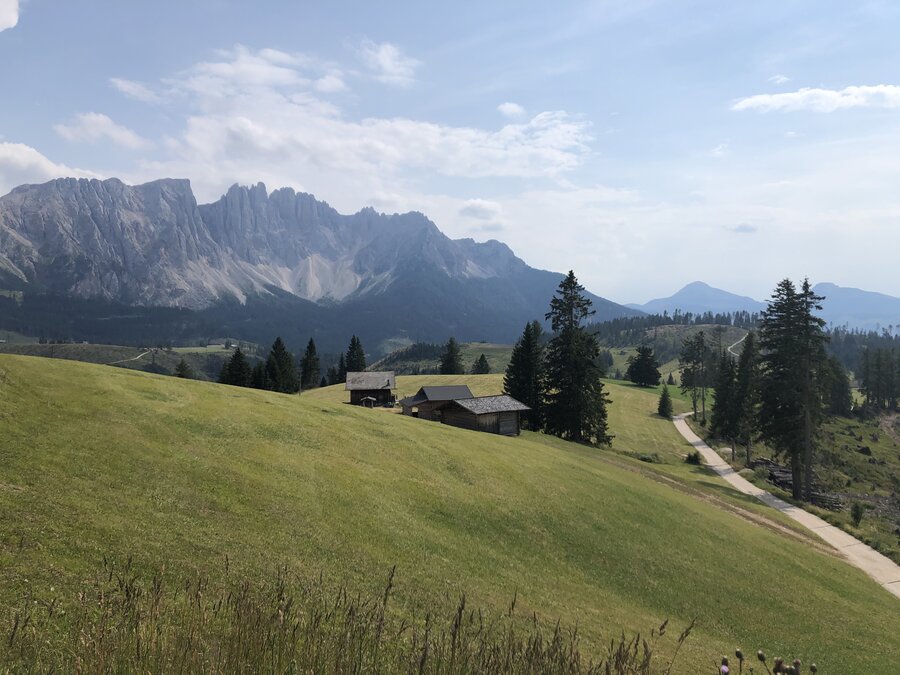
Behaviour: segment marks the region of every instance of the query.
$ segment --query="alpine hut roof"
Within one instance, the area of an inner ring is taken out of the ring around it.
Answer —
[[[396,388],[395,377],[394,371],[379,371],[377,372],[348,372],[346,376],[346,381],[345,390],[349,391],[362,390],[378,390],[385,389],[392,390]]]
[[[477,415],[492,413],[523,411],[528,411],[530,408],[508,395],[495,395],[473,398],[454,399],[454,403],[465,409]]]
[[[403,399],[400,403],[406,406],[415,406],[423,402],[448,401],[463,399],[470,399],[474,397],[467,385],[447,385],[443,386],[427,386],[423,387],[413,396]]]

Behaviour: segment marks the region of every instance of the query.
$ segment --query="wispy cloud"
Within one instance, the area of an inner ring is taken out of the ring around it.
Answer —
[[[459,214],[462,216],[479,220],[492,220],[497,218],[501,212],[501,205],[492,201],[481,199],[468,199],[459,210]]]
[[[505,102],[498,105],[497,110],[503,115],[509,118],[518,118],[524,116],[526,112],[523,106],[513,102]]]
[[[782,85],[788,83],[792,79],[782,74],[776,74],[767,79],[768,81],[778,85]]]
[[[108,140],[122,147],[133,150],[143,149],[149,147],[151,143],[126,127],[118,124],[105,114],[91,112],[77,115],[72,123],[54,125],[54,130],[62,137],[71,142],[95,142],[101,140]]]
[[[0,0],[0,31],[15,27],[17,25],[19,17],[19,4],[18,0]]]
[[[412,85],[415,80],[415,73],[421,62],[402,53],[401,49],[395,45],[387,42],[381,43],[376,43],[370,40],[363,40],[360,49],[360,56],[363,63],[376,79],[384,83],[404,87]]]
[[[735,226],[727,227],[732,232],[738,234],[750,234],[754,233],[759,229],[755,226],[751,225],[747,223],[742,223]]]
[[[762,112],[787,111],[833,112],[838,110],[854,108],[900,108],[900,86],[883,84],[867,86],[852,86],[839,90],[816,88],[803,88],[797,91],[775,94],[760,94],[740,99],[733,104],[732,109],[737,111],[758,110]]]
[[[38,183],[61,177],[72,177],[99,178],[99,174],[54,162],[34,148],[25,144],[0,142],[0,194],[4,194],[13,187],[25,183]]]
[[[720,143],[714,148],[709,152],[714,157],[719,158],[723,157],[727,155],[729,150],[729,143]]]
[[[162,97],[145,85],[139,82],[120,78],[110,78],[110,84],[117,90],[126,96],[135,100],[146,103],[156,103],[160,101]]]

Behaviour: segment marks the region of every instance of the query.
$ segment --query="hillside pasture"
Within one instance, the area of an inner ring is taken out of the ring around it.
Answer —
[[[9,623],[24,597],[57,598],[64,608],[89,586],[100,560],[132,558],[135,571],[177,579],[186,573],[220,577],[227,555],[232,575],[268,576],[276,565],[369,594],[379,592],[390,567],[398,565],[392,612],[421,618],[427,611],[452,610],[464,591],[471,605],[503,611],[515,595],[520,611],[551,630],[557,619],[579,629],[583,652],[598,651],[621,631],[646,631],[668,617],[676,630],[698,619],[677,672],[692,673],[739,646],[818,661],[821,672],[890,672],[900,659],[900,618],[895,599],[860,572],[795,533],[760,525],[723,486],[703,487],[711,478],[699,473],[692,486],[677,459],[686,449],[670,423],[653,415],[656,393],[611,383],[613,451],[575,445],[536,433],[508,439],[343,404],[339,387],[290,396],[59,360],[1,355],[0,364],[0,524],[0,620]],[[500,375],[460,378],[480,393],[496,392]],[[670,464],[655,465],[630,456],[632,452],[656,453]],[[411,378],[401,385],[413,390],[420,380]]]

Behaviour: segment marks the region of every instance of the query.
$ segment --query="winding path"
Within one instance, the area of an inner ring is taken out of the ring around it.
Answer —
[[[738,474],[734,469],[689,428],[686,419],[691,413],[676,416],[674,423],[679,432],[703,457],[707,465],[738,491],[756,498],[763,503],[776,509],[811,531],[835,549],[852,565],[863,571],[896,597],[900,598],[900,567],[890,559],[843,531],[801,508],[791,505],[768,492],[757,487]]]
[[[728,347],[727,348],[728,353],[736,357],[740,356],[735,352],[733,350],[733,348],[742,343],[746,339],[749,334],[749,330],[741,339],[737,341]]]
[[[112,362],[107,363],[106,365],[114,365],[138,360],[145,356],[153,351],[152,349],[144,352],[132,358],[124,359]]]

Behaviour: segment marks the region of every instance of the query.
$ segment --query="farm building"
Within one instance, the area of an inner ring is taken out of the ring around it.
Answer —
[[[455,399],[443,408],[441,421],[445,424],[472,430],[511,436],[520,434],[520,413],[531,409],[507,394],[473,398]]]
[[[350,391],[350,403],[356,405],[364,405],[369,407],[394,405],[395,399],[393,391],[396,387],[394,371],[382,371],[380,372],[347,372],[345,390]]]
[[[400,401],[404,414],[418,417],[422,419],[437,421],[441,421],[441,410],[455,399],[466,399],[473,398],[473,394],[466,385],[454,385],[450,386],[424,386],[413,396],[405,398]]]

